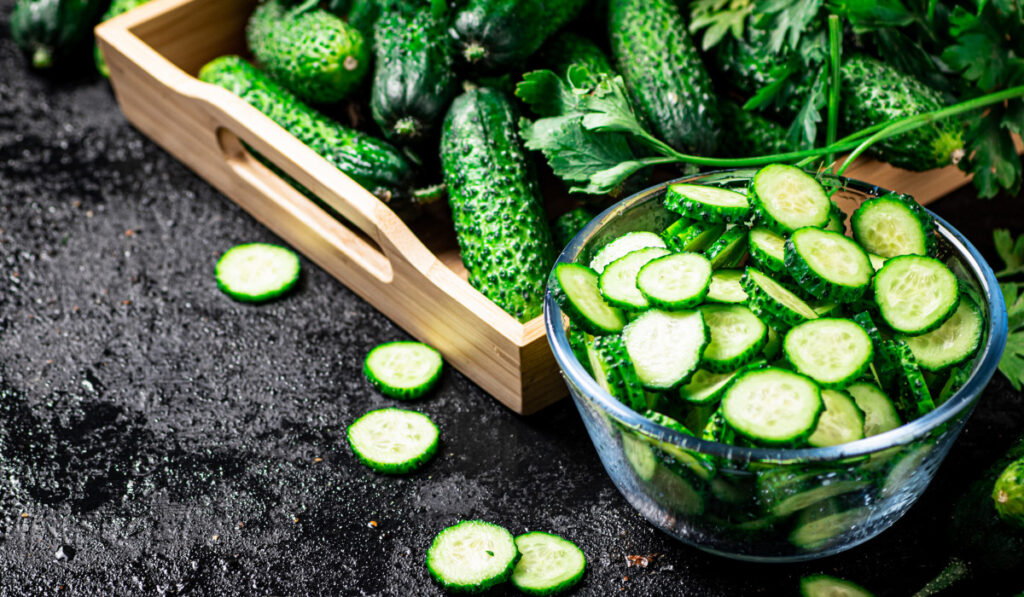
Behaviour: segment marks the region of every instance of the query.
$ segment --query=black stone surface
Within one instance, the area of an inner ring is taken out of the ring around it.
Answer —
[[[217,256],[237,242],[277,240],[249,216],[128,125],[104,82],[83,63],[80,74],[49,79],[29,72],[6,31],[12,0],[0,0],[0,513],[0,595],[439,595],[423,567],[424,552],[435,532],[461,518],[484,518],[514,531],[551,530],[581,545],[591,563],[578,595],[703,595],[796,594],[800,575],[823,572],[854,580],[880,595],[910,595],[941,569],[949,556],[943,533],[954,494],[1024,431],[1024,398],[997,375],[929,490],[907,516],[877,539],[839,556],[799,565],[752,565],[713,557],[674,541],[641,520],[611,485],[569,400],[528,418],[513,415],[457,372],[447,370],[439,392],[414,405],[437,421],[444,439],[438,457],[419,474],[401,478],[379,477],[357,463],[345,445],[343,428],[365,410],[394,404],[371,389],[359,373],[364,354],[378,343],[406,336],[387,319],[307,260],[301,287],[288,299],[260,307],[233,303],[217,290],[211,273]],[[1024,202],[1013,197],[981,202],[968,188],[934,205],[993,259],[990,230],[994,225],[1024,232]],[[958,592],[1004,594],[1024,588],[1021,579],[1003,579],[999,589],[963,584]],[[626,555],[649,555],[648,567],[628,567]]]

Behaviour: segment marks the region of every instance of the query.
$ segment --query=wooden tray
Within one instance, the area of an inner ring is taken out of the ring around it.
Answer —
[[[511,409],[524,415],[536,411],[568,394],[545,339],[542,317],[521,324],[469,285],[452,234],[428,223],[411,228],[375,197],[240,98],[219,87],[198,82],[195,76],[201,66],[219,55],[245,53],[244,26],[257,0],[156,0],[98,26],[96,36],[110,70],[110,80],[125,116],[138,128],[281,237],[415,337],[440,349],[447,361]],[[911,173],[869,160],[861,160],[849,169],[849,175],[894,190],[911,192],[925,204],[966,183],[968,179],[954,167],[923,173]],[[334,218],[257,161],[241,146],[244,141],[338,212],[345,221]]]

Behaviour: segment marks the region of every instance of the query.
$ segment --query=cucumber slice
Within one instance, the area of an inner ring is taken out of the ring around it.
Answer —
[[[686,450],[675,444],[654,440],[650,441],[663,452],[685,467],[700,478],[706,480],[711,478],[714,474],[714,467],[705,455]],[[666,427],[684,435],[693,436],[693,433],[682,424],[668,416],[652,410],[644,411],[644,416],[656,424]]]
[[[801,597],[873,597],[873,594],[855,583],[827,575],[815,575],[801,578]]]
[[[741,281],[744,289],[750,298],[748,304],[752,311],[759,317],[766,315],[770,321],[765,321],[774,327],[788,328],[808,320],[817,319],[817,315],[807,303],[791,291],[755,268],[747,266]]]
[[[693,404],[712,404],[718,400],[728,384],[743,369],[722,373],[716,373],[703,369],[698,369],[687,384],[680,386],[680,397],[687,402]]]
[[[819,389],[811,380],[801,375],[781,369],[769,368],[745,372],[734,381],[726,391],[722,401],[722,412],[726,422],[738,433],[759,444],[772,445],[790,444],[801,441],[813,431],[823,406]]]
[[[873,344],[867,333],[862,327],[850,320],[825,318],[806,322],[790,329],[783,340],[783,351],[788,361],[796,367],[797,371],[809,377],[825,388],[842,389],[856,381],[867,369],[873,358]]]
[[[720,373],[733,371],[757,357],[767,340],[767,326],[748,309],[740,305],[705,305],[701,310],[710,335],[710,340],[703,353],[702,366],[710,371]]]
[[[846,390],[853,398],[857,405],[864,414],[863,432],[865,437],[870,437],[899,427],[902,423],[894,405],[881,389],[871,383],[865,382],[858,382],[849,386]]]
[[[234,246],[223,254],[216,264],[215,275],[218,287],[226,294],[236,300],[244,302],[265,302],[280,296],[292,289],[298,281],[300,272],[300,262],[298,256],[291,250],[281,246],[263,243],[251,243]]]
[[[831,301],[817,301],[809,304],[819,317],[824,317],[834,313],[839,313],[842,309],[842,305],[843,304]]]
[[[647,408],[647,397],[634,368],[627,355],[622,336],[596,336],[587,347],[588,360],[595,379],[610,395],[637,411],[641,411]]]
[[[686,309],[697,305],[703,301],[708,292],[712,270],[711,265],[707,258],[697,253],[674,253],[650,261],[641,268],[636,279],[636,285],[641,293],[653,307],[665,310],[677,310]]]
[[[793,513],[838,496],[871,486],[868,481],[851,478],[832,471],[827,471],[780,466],[757,474],[757,488],[759,499],[766,512],[779,517],[787,516]]]
[[[676,183],[668,186],[664,201],[665,207],[686,217],[711,223],[727,223],[745,220],[750,215],[750,205],[746,196],[738,192],[714,186],[680,183]]]
[[[965,294],[961,296],[959,305],[952,316],[937,329],[917,336],[900,336],[910,348],[921,367],[930,371],[939,371],[960,363],[972,356],[979,347],[983,331],[983,318],[980,310],[971,298]]]
[[[931,218],[911,197],[894,194],[890,194],[867,200],[859,206],[852,216],[851,223],[853,235],[858,244],[866,251],[887,259],[902,255],[928,255],[934,244],[934,224]]]
[[[808,438],[808,445],[815,447],[823,447],[837,445],[863,439],[865,435],[865,413],[860,410],[851,396],[844,392],[830,389],[822,389],[821,396],[825,407],[812,434]]]
[[[658,468],[658,462],[652,446],[645,439],[630,431],[622,431],[620,435],[624,456],[629,463],[640,480],[647,481],[653,477]]]
[[[661,237],[670,247],[669,240],[685,230],[693,224],[693,220],[685,217],[681,217],[667,227],[660,234]]]
[[[370,382],[384,394],[397,399],[414,399],[422,396],[431,390],[439,380],[443,365],[442,356],[437,350],[425,344],[417,342],[399,341],[380,345],[371,350],[364,361],[364,373]]]
[[[831,202],[820,183],[812,176],[797,167],[780,164],[773,164],[764,167],[755,174],[751,187],[752,203],[760,222],[776,232],[784,234],[806,226],[823,227],[828,223]]]
[[[749,246],[750,256],[755,265],[762,270],[778,274],[786,272],[785,255],[786,238],[763,226],[758,226],[751,229],[749,233]]]
[[[708,441],[731,444],[733,443],[735,434],[732,428],[726,422],[721,406],[710,416],[701,434],[701,439]]]
[[[841,234],[812,227],[797,229],[786,243],[785,251],[786,269],[804,291],[819,299],[846,303],[859,299],[868,288],[874,272],[867,254],[852,240]]]
[[[615,307],[630,310],[640,310],[646,308],[650,305],[637,286],[637,277],[641,268],[651,261],[670,254],[667,249],[652,247],[631,252],[608,265],[600,275],[599,280],[599,288],[606,302]]]
[[[692,224],[671,236],[666,238],[667,245],[672,250],[678,252],[700,252],[706,249],[725,232],[726,226],[722,224],[714,224],[703,222],[693,222]]]
[[[521,556],[514,568],[510,579],[513,585],[522,592],[534,595],[552,595],[569,590],[582,579],[586,566],[586,558],[582,550],[573,543],[559,536],[543,532],[531,532],[515,537],[515,544]]]
[[[710,262],[713,269],[730,268],[737,267],[742,261],[746,254],[748,230],[744,225],[736,225],[724,233],[710,246],[704,252]]]
[[[746,303],[748,296],[744,290],[741,281],[743,274],[743,270],[727,269],[721,269],[713,272],[711,276],[706,301],[711,302],[734,304]]]
[[[426,565],[431,576],[446,589],[456,591],[479,592],[507,580],[512,573],[519,554],[514,537],[505,528],[480,520],[471,520],[460,522],[441,531],[434,539],[427,552]]]
[[[935,405],[926,382],[914,355],[907,344],[899,339],[883,341],[881,351],[894,370],[895,376],[895,386],[899,389],[894,400],[898,411],[907,421],[916,418],[934,410]]]
[[[882,268],[886,262],[886,258],[880,256],[873,253],[868,253],[868,257],[872,267],[876,272]]]
[[[825,226],[823,230],[845,234],[845,229],[846,215],[840,207],[833,202],[830,206],[830,210],[828,222]]]
[[[940,405],[950,398],[953,394],[963,386],[969,378],[973,369],[971,363],[963,363],[963,364],[953,367],[950,372],[947,380],[940,392],[938,397],[935,401],[936,405]]]
[[[625,326],[622,336],[626,351],[635,368],[639,379],[644,387],[655,390],[671,389],[685,382],[696,369],[709,338],[707,329],[700,311],[689,311],[669,312],[652,309],[640,315]]]
[[[768,331],[765,345],[762,352],[765,359],[772,360],[781,353],[783,335],[778,332],[773,327],[768,327]]]
[[[828,547],[834,543],[839,536],[866,520],[871,512],[866,506],[838,512],[830,511],[830,508],[810,509],[805,510],[798,524],[790,535],[789,539],[792,544],[807,551],[818,551]]]
[[[646,248],[666,248],[666,243],[655,233],[643,231],[638,231],[625,234],[615,239],[601,249],[592,259],[590,263],[590,268],[600,275],[608,265],[632,252]]]
[[[648,482],[651,489],[649,494],[659,505],[679,515],[686,516],[699,515],[704,511],[705,505],[703,496],[694,486],[690,480],[669,467],[658,465],[654,475]]]
[[[560,306],[574,324],[593,334],[600,335],[621,332],[626,322],[622,311],[608,304],[601,295],[599,288],[599,277],[591,268],[577,264],[560,264],[553,270],[557,284],[553,285],[553,293]]]
[[[910,335],[920,335],[938,328],[954,314],[960,299],[960,289],[955,275],[941,262],[932,258],[916,256],[903,256],[889,259],[881,270],[875,275],[873,289],[881,317],[895,331]]]
[[[369,467],[381,473],[394,474],[407,473],[417,469],[433,457],[438,447],[439,431],[435,424],[425,415],[412,411],[394,408],[385,408],[368,412],[351,424],[347,430],[347,437],[353,451],[359,460]]]
[[[590,341],[591,337],[578,326],[570,324],[568,332],[568,341],[574,355],[580,364],[582,364],[589,374],[594,375],[590,368],[589,358],[587,352],[587,345]]]

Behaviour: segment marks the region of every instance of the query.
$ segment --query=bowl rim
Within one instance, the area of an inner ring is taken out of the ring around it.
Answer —
[[[824,462],[859,457],[896,446],[909,444],[973,406],[994,373],[1005,347],[1008,330],[1006,306],[993,271],[979,252],[963,235],[942,218],[926,209],[936,222],[936,231],[950,243],[979,284],[986,300],[989,314],[987,339],[970,377],[960,389],[933,411],[887,432],[840,445],[816,448],[763,448],[745,447],[704,440],[684,434],[653,422],[613,397],[601,387],[576,358],[568,342],[563,323],[563,314],[551,291],[551,275],[547,286],[544,303],[544,319],[548,340],[556,360],[568,382],[578,388],[588,400],[628,427],[679,447],[736,461]],[[592,235],[620,212],[645,201],[672,183],[698,181],[712,176],[747,175],[751,178],[756,169],[741,168],[703,172],[670,180],[651,186],[615,203],[588,223],[561,252],[553,266],[572,262]],[[842,187],[877,197],[893,191],[855,179],[819,174],[841,183]]]

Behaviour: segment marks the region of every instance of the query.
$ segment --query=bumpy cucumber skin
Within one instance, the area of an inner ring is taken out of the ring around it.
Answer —
[[[601,75],[615,76],[615,72],[604,52],[593,41],[571,32],[563,32],[554,36],[546,42],[539,52],[541,64],[561,77],[566,79],[569,67],[576,66],[585,68],[591,77],[586,81],[577,81],[584,85],[592,85],[598,83]]]
[[[744,221],[749,217],[750,213],[749,205],[742,207],[711,206],[690,198],[686,194],[687,185],[669,185],[663,200],[664,206],[668,209],[685,217],[709,223],[727,223]]]
[[[665,239],[668,247],[675,252],[703,252],[725,233],[725,224],[712,224],[704,222],[693,222],[679,233]]]
[[[1007,523],[1024,529],[1024,457],[1008,465],[996,480],[992,493],[992,499],[996,510],[1000,517]]]
[[[594,337],[593,345],[608,374],[607,382],[612,396],[636,411],[641,412],[647,408],[646,394],[627,352],[625,345],[620,335]]]
[[[423,396],[432,390],[440,380],[443,369],[443,363],[420,385],[416,387],[396,387],[379,378],[370,366],[371,357],[375,351],[395,344],[414,344],[430,350],[440,355],[433,347],[417,342],[400,342],[383,343],[370,351],[364,360],[363,371],[364,375],[372,385],[382,393],[390,397],[400,400],[413,400]]]
[[[748,296],[748,307],[769,326],[779,331],[787,330],[791,327],[808,320],[808,319],[780,304],[758,285],[751,275],[750,270],[759,271],[748,266],[741,279],[741,284]]]
[[[361,420],[366,417],[382,411],[393,410],[407,412],[400,409],[386,408],[369,411],[346,428],[346,437],[354,454],[360,462],[377,472],[390,475],[398,475],[410,473],[418,469],[431,460],[436,453],[439,443],[437,439],[431,444],[425,452],[409,460],[398,463],[382,463],[369,459],[362,454],[353,438],[351,429]],[[420,415],[428,421],[437,433],[439,439],[440,433],[433,421],[424,415]]]
[[[595,292],[599,292],[599,275],[593,270],[581,264],[558,264],[551,273],[552,281],[550,285],[553,296],[562,309],[574,324],[579,326],[584,330],[595,335],[602,335],[620,333],[626,322],[621,310],[611,305],[607,305],[617,317],[617,325],[610,328],[601,327],[580,311],[569,297],[558,280],[558,272],[564,268],[578,268],[584,270],[593,276]]]
[[[761,232],[765,232],[771,235],[777,234],[765,227],[756,227],[751,229],[748,238],[748,243],[750,258],[752,262],[764,271],[776,274],[782,274],[786,272],[785,254],[779,256],[769,253],[767,249],[757,242],[755,242],[755,231]],[[780,237],[784,243],[785,237]]]
[[[713,269],[733,268],[739,265],[746,253],[749,230],[745,225],[739,224],[725,232],[703,252],[709,260]]]
[[[455,99],[444,122],[441,143],[441,162],[457,238],[471,284],[519,321],[526,321],[541,314],[546,279],[555,257],[555,249],[544,213],[538,185],[519,139],[513,107],[501,93],[486,88],[467,92]]]
[[[251,104],[359,184],[372,192],[399,214],[411,206],[412,169],[400,152],[386,142],[341,125],[317,112],[274,81],[238,56],[224,56],[211,61],[200,70],[199,79],[223,87]]]
[[[359,31],[331,13],[316,8],[308,9],[301,7],[288,8],[281,0],[265,0],[256,9],[250,18],[246,32],[248,45],[256,59],[272,77],[301,98],[316,103],[333,103],[346,97],[362,79],[367,72],[370,58],[369,46]]]
[[[377,21],[373,49],[375,63],[370,105],[372,116],[388,138],[409,142],[428,137],[459,89],[453,67],[454,63],[447,40],[443,22],[432,14],[429,4],[413,8],[402,2],[393,2],[386,5],[381,16]]]
[[[329,4],[328,9],[338,16],[344,16],[347,23],[359,31],[363,36],[365,42],[372,47],[374,40],[375,25],[382,12],[382,6],[385,0],[353,0],[347,9],[347,13],[333,9]],[[339,2],[337,8],[343,8]]]
[[[107,6],[108,0],[17,0],[10,16],[10,29],[12,38],[16,45],[30,57],[32,66],[38,69],[50,68],[73,54],[89,37],[93,27]]]
[[[101,23],[109,20],[132,9],[147,3],[150,0],[113,0],[101,19]],[[101,52],[98,44],[94,44],[94,59],[98,72],[103,76],[109,78],[109,69],[106,64]]]
[[[613,55],[636,107],[659,138],[678,150],[701,155],[712,155],[718,144],[720,133],[720,118],[711,80],[689,35],[683,18],[673,0],[609,0],[609,21]]]
[[[901,72],[889,65],[868,56],[855,55],[843,60],[840,70],[844,100],[841,105],[845,130],[856,131],[876,124],[942,108],[944,103],[940,94],[912,76]],[[963,132],[958,119],[946,119],[878,142],[870,149],[882,160],[899,167],[919,171],[942,167],[956,162],[963,153]]]
[[[851,218],[851,229],[856,240],[867,252],[876,253],[866,241],[866,234],[865,229],[869,224],[864,222],[868,212],[876,206],[888,203],[906,208],[916,218],[920,225],[920,231],[924,238],[923,252],[916,252],[912,254],[929,255],[934,254],[936,245],[934,219],[910,195],[893,193],[866,200],[854,212]],[[878,255],[888,259],[899,255]]]
[[[558,217],[555,221],[552,231],[556,245],[556,247],[563,248],[596,216],[589,210],[582,207],[578,207],[567,212]]]
[[[503,531],[514,544],[514,537],[505,529],[495,524],[480,520],[459,521],[461,522],[442,530],[433,540],[431,546],[428,550],[425,563],[432,578],[446,589],[454,592],[471,593],[480,593],[498,584],[506,582],[510,577],[519,558],[518,549],[516,549],[516,555],[509,563],[506,569],[494,576],[472,585],[460,585],[447,583],[443,578],[441,573],[435,569],[431,562],[431,552],[444,534],[464,525],[485,525]]]
[[[827,279],[814,270],[797,248],[796,243],[803,229],[799,229],[785,243],[785,269],[801,289],[819,300],[834,301],[840,303],[847,303],[856,301],[862,297],[868,289],[874,272],[866,253],[852,240],[838,232],[825,232],[838,241],[854,247],[863,255],[863,265],[869,273],[861,286],[847,286]]]
[[[544,0],[468,0],[454,16],[448,32],[454,42],[457,56],[479,70],[489,71],[522,63],[539,48],[548,37],[577,14],[587,0],[562,0],[555,2]]]
[[[913,354],[908,345],[900,339],[885,339],[869,313],[863,311],[851,318],[867,332],[872,341],[874,356],[873,364],[880,384],[884,392],[892,401],[903,421],[910,421],[930,412],[935,406],[926,382]]]
[[[785,127],[754,112],[746,110],[731,102],[725,102],[722,106],[723,137],[720,147],[726,154],[739,157],[757,156],[788,152],[797,149],[789,142]]]
[[[730,87],[748,96],[772,82],[770,71],[776,66],[781,66],[787,61],[785,56],[776,57],[767,52],[759,52],[758,48],[767,45],[770,32],[747,25],[742,39],[738,39],[731,35],[726,35],[713,49],[713,63],[716,70],[716,80],[722,80]],[[795,85],[791,92],[766,109],[786,121],[790,120],[799,110],[807,95],[814,73],[808,73],[802,76],[797,72]]]

